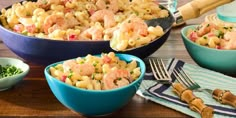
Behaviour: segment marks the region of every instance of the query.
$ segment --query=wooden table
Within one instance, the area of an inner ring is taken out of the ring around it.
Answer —
[[[25,77],[23,81],[12,88],[6,91],[0,92],[0,117],[71,117],[84,117],[79,114],[72,111],[62,105],[54,96],[49,88],[44,76],[43,71],[45,66],[38,65],[27,61],[24,61],[30,65],[30,70],[29,74]],[[128,105],[127,105],[118,111],[106,117],[109,117],[162,117],[190,117],[186,115],[169,108],[144,99],[136,94]],[[184,46],[181,38],[180,31],[183,26],[173,28],[171,34],[168,39],[162,47],[151,56],[159,57],[166,60],[174,57],[185,61],[189,63],[195,64],[187,52]],[[21,58],[16,55],[12,52],[0,41],[0,57],[6,57]],[[0,0],[0,9],[5,7],[11,4],[21,0]],[[204,18],[204,15],[197,19],[187,21],[185,25],[196,24],[202,22]],[[180,6],[192,0],[178,0],[178,5]],[[212,11],[208,12],[208,14],[216,11]]]

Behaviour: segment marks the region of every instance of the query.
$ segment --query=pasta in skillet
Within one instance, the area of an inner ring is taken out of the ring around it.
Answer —
[[[66,40],[70,41],[83,40],[110,40],[116,38],[116,43],[122,43],[112,46],[118,50],[123,50],[131,47],[135,47],[146,44],[158,37],[163,36],[163,30],[160,26],[150,28],[145,24],[144,20],[156,18],[161,18],[168,17],[169,15],[168,11],[159,7],[159,4],[154,0],[84,0],[38,0],[37,2],[25,1],[21,3],[17,3],[13,4],[11,8],[7,9],[2,9],[0,19],[3,26],[15,32],[20,33],[24,35],[50,39],[57,40]],[[143,29],[144,33],[137,32],[135,31],[138,30]],[[128,29],[130,30],[123,30]]]
[[[114,52],[109,52],[111,53],[103,53],[100,57],[89,55],[83,58],[79,57],[75,59],[69,60],[68,60],[49,69],[52,76],[66,83],[67,84],[80,88],[92,90],[106,90],[113,89],[125,86],[131,83],[137,79],[141,74],[141,72],[140,68],[137,63],[135,59],[130,62],[126,62],[122,60],[121,60],[116,56]]]

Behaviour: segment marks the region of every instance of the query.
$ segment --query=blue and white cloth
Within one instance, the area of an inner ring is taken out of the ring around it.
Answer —
[[[187,103],[181,101],[179,97],[175,94],[173,93],[172,88],[170,85],[166,85],[158,83],[153,76],[154,75],[150,72],[151,73],[146,73],[144,80],[143,80],[139,89],[137,92],[137,94],[147,99],[157,103],[176,110],[183,113],[193,117],[201,117],[198,113],[193,111],[189,109],[188,104],[185,104]],[[196,65],[189,64],[177,59],[173,58],[168,61],[167,68],[168,72],[170,73],[172,78],[172,82],[176,81],[175,80],[174,76],[172,74],[172,69],[182,67],[191,77],[195,81],[202,87],[206,87],[210,89],[215,89],[217,88],[225,90],[229,90],[234,94],[236,94],[236,90],[235,88],[236,82],[236,78],[231,77],[217,72],[202,68]],[[214,108],[214,118],[220,118],[225,117],[223,118],[232,117],[236,117],[236,109],[231,106],[227,105],[223,105],[219,103],[214,99],[212,97],[210,94],[203,92],[194,92],[195,96],[202,98],[205,104]]]

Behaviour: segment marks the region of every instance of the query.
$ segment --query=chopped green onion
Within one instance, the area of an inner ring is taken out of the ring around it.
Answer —
[[[11,76],[19,74],[23,72],[21,69],[16,67],[12,65],[6,65],[5,67],[1,65],[0,66],[0,80],[2,78]]]
[[[73,72],[70,68],[69,72],[70,71],[69,75],[66,77],[71,78],[73,76]]]
[[[95,73],[93,73],[92,76],[92,80],[96,79],[95,78]]]
[[[223,38],[224,34],[222,31],[218,30],[217,30],[213,33],[219,38]]]

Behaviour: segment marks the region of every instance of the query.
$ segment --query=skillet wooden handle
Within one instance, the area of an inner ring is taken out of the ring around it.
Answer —
[[[215,89],[212,94],[213,98],[217,100],[218,101],[223,104],[227,104],[232,106],[236,108],[236,96],[230,92],[231,91],[225,90]]]
[[[191,110],[198,112],[201,116],[203,118],[211,118],[213,117],[213,113],[214,109],[211,107],[207,106],[204,104],[202,99],[195,96],[191,90],[184,87],[182,84],[178,83],[173,83],[172,85],[173,89],[173,93],[174,92],[179,96],[181,100],[187,103],[188,103],[189,106]]]
[[[235,0],[192,0],[192,1],[178,8],[178,10],[180,14],[183,18],[184,21],[191,19],[196,18],[205,13],[206,12],[207,12],[221,5],[232,2],[233,1]]]

